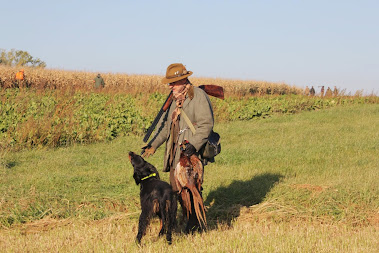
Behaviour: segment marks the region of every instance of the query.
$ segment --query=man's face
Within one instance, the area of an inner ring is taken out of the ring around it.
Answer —
[[[187,83],[187,79],[184,79],[177,81],[169,84],[170,89],[174,92],[180,92],[183,88],[183,86]]]

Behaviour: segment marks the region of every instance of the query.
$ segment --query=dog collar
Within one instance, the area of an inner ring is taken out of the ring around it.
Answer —
[[[150,174],[150,175],[143,178],[140,180],[142,181],[151,177],[155,177],[156,175],[156,173],[154,173]]]

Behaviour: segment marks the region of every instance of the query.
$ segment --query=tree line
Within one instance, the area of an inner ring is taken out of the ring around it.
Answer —
[[[36,67],[40,67],[44,68],[46,67],[46,63],[40,59],[32,56],[26,51],[12,49],[8,51],[4,49],[0,49],[0,64],[10,66],[14,66],[19,67],[23,66]]]

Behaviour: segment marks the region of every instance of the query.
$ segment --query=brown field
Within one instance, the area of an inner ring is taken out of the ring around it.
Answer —
[[[305,222],[285,222],[277,223],[264,219],[260,220],[252,219],[250,215],[241,214],[240,219],[235,220],[232,227],[220,225],[217,229],[201,234],[188,235],[180,234],[173,234],[173,245],[168,245],[162,237],[158,239],[159,222],[155,219],[149,228],[141,246],[137,245],[134,240],[137,230],[137,223],[131,221],[127,215],[121,215],[98,221],[80,221],[71,219],[63,220],[45,219],[8,230],[3,230],[0,234],[0,245],[5,252],[52,252],[183,252],[183,249],[194,249],[194,252],[377,252],[378,248],[377,240],[378,230],[373,227],[353,227],[340,224],[329,224]]]
[[[87,90],[93,88],[93,80],[97,74],[93,72],[85,72],[35,68],[24,68],[26,78],[23,84],[16,84],[14,80],[15,75],[19,69],[0,65],[0,87],[7,88],[20,86],[20,88],[29,87],[39,89],[64,89]],[[194,85],[209,84],[216,84],[224,87],[225,93],[229,96],[236,96],[278,94],[278,95],[289,94],[301,94],[303,90],[297,87],[288,85],[284,83],[274,83],[262,81],[246,80],[237,80],[214,78],[200,78],[191,76],[190,80]],[[131,75],[119,73],[101,73],[106,85],[103,92],[117,92],[138,93],[142,92],[146,93],[161,92],[167,93],[167,87],[161,84],[161,80],[164,76],[152,75]]]

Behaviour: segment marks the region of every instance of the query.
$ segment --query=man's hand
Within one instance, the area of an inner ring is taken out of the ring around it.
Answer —
[[[183,140],[185,141],[181,144],[183,145],[182,149],[185,155],[189,157],[193,155],[194,154],[196,154],[196,148],[190,143],[186,140]]]
[[[149,156],[153,155],[155,152],[156,151],[154,147],[150,146],[146,146],[142,148],[143,150],[141,156],[144,158],[149,158]]]

